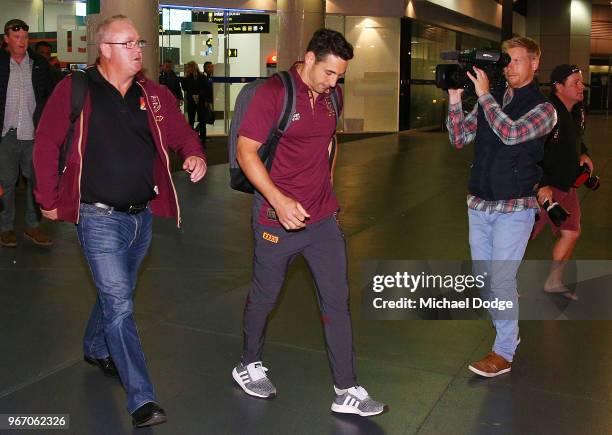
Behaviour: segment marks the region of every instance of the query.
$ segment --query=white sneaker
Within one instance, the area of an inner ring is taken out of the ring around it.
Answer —
[[[245,366],[241,363],[233,369],[232,374],[233,378],[244,391],[246,393],[252,396],[262,398],[269,398],[276,395],[276,389],[267,376],[266,373],[268,369],[262,366],[262,361],[256,361]]]
[[[360,386],[355,386],[348,389],[341,390],[334,386],[336,397],[331,406],[331,410],[338,413],[356,414],[364,417],[376,415],[383,413],[385,409],[385,405],[372,399],[364,388]]]

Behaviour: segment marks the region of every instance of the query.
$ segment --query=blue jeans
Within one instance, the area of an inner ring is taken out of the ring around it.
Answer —
[[[0,202],[3,204],[0,207],[0,231],[6,231],[13,230],[15,218],[15,186],[18,179],[19,169],[27,181],[25,220],[26,227],[31,228],[38,227],[40,220],[40,213],[38,207],[35,202],[33,192],[33,187],[35,183],[32,161],[32,157],[34,140],[17,140],[16,129],[11,129],[1,138],[0,145],[0,184],[4,189],[4,195]]]
[[[127,409],[131,413],[147,402],[156,402],[155,391],[148,374],[146,363],[133,314],[133,295],[136,284],[138,271],[150,245],[152,232],[152,216],[149,208],[136,215],[102,209],[89,204],[80,204],[80,218],[77,228],[78,237],[85,256],[90,267],[98,293],[84,336],[84,352],[86,356],[94,358],[104,358],[110,355],[114,361],[127,394]]]
[[[517,212],[505,213],[476,211],[468,208],[469,226],[469,239],[473,263],[476,275],[486,273],[488,277],[487,281],[488,285],[483,289],[483,298],[489,300],[496,298],[513,303],[514,309],[504,313],[497,310],[489,310],[497,333],[493,348],[493,351],[508,361],[512,361],[517,346],[518,332],[518,310],[517,273],[527,245],[535,219],[535,209],[530,209]]]

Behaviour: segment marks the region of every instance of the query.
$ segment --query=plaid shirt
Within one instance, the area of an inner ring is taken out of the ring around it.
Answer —
[[[539,205],[535,196],[504,200],[488,201],[468,193],[467,200],[467,204],[468,208],[478,211],[493,213],[493,212],[504,213],[509,213],[522,211],[530,209],[539,209]]]
[[[476,135],[477,125],[478,103],[483,108],[484,114],[491,128],[504,144],[512,146],[546,135],[552,130],[557,121],[557,114],[552,104],[548,102],[539,104],[516,121],[512,120],[503,110],[512,100],[515,92],[509,86],[504,94],[502,108],[489,92],[479,97],[478,102],[466,117],[463,112],[461,102],[449,105],[449,111],[447,121],[447,127],[451,144],[460,149],[465,145],[473,141]],[[468,208],[481,211],[508,213],[540,208],[535,196],[505,200],[488,201],[470,194],[467,199]]]
[[[486,118],[492,130],[501,140],[506,145],[516,145],[548,134],[556,124],[557,116],[553,105],[549,102],[541,103],[517,120],[513,120],[502,111],[512,100],[514,93],[513,89],[508,87],[504,95],[502,108],[498,104],[490,93],[485,94],[478,98],[478,103],[466,117],[463,112],[461,102],[449,105],[449,109],[447,121],[447,127],[451,144],[459,149],[475,139],[477,127],[477,116],[478,104],[482,107]]]

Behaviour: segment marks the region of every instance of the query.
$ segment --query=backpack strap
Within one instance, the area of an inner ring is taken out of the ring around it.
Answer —
[[[336,119],[336,123],[337,125],[340,115],[340,106],[339,97],[335,86],[330,93],[331,100],[335,115]],[[329,158],[329,162],[330,170],[332,168],[336,150],[337,143],[336,142],[336,134],[334,133],[332,140],[332,146],[330,152]]]
[[[71,101],[70,126],[65,140],[60,152],[58,163],[58,171],[60,175],[66,170],[66,160],[71,148],[76,123],[83,109],[88,90],[88,82],[86,72],[78,69],[72,72],[71,77]]]
[[[297,96],[296,95],[296,87],[293,78],[289,72],[285,71],[277,73],[283,85],[284,91],[283,107],[278,119],[276,126],[273,127],[268,137],[267,145],[268,153],[267,158],[265,159],[267,171],[270,173],[276,149],[281,138],[290,126],[295,109]]]
[[[330,93],[332,105],[335,113],[336,121],[337,122],[338,122],[340,115],[341,110],[338,93],[336,88],[334,87],[331,91]]]

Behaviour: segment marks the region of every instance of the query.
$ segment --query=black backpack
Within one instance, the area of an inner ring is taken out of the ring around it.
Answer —
[[[238,136],[240,125],[257,90],[266,80],[260,79],[245,85],[240,91],[236,98],[234,112],[228,136],[229,167],[230,175],[230,188],[247,193],[253,193],[255,189],[239,166],[236,156]],[[276,125],[271,128],[266,141],[258,148],[258,155],[270,173],[276,149],[281,138],[290,126],[295,109],[296,97],[296,87],[293,78],[289,72],[283,71],[276,74],[281,79],[284,89],[284,98],[283,107]],[[334,88],[331,92],[331,98],[337,121],[339,116],[339,105],[337,92]],[[332,141],[332,149],[330,155],[330,168],[333,161],[336,143]]]
[[[66,169],[66,160],[70,150],[74,134],[75,125],[83,109],[83,107],[88,91],[87,73],[85,71],[76,69],[72,71],[71,75],[72,79],[71,86],[71,102],[70,125],[66,138],[60,150],[60,153],[58,161],[58,172],[61,176]]]

